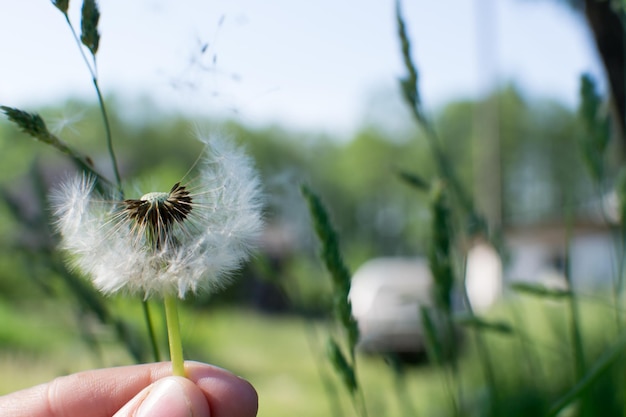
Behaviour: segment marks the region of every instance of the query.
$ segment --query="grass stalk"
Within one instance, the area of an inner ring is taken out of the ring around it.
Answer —
[[[110,124],[107,112],[105,103],[98,83],[97,78],[93,77],[92,80],[95,89],[97,93],[99,104],[100,109],[103,119],[107,144],[107,148],[110,156],[115,178],[118,188],[118,192],[122,198],[123,196],[123,191],[121,183],[121,178],[112,140],[112,136]]]
[[[438,135],[424,111],[419,92],[417,68],[411,55],[411,44],[401,8],[401,1],[396,0],[396,20],[398,37],[400,41],[402,56],[407,75],[400,80],[403,95],[417,124],[424,130],[427,142],[436,164],[439,174],[452,190],[460,205],[470,218],[472,222],[482,223],[481,219],[476,212],[471,198],[462,185],[448,158],[441,147]]]
[[[589,368],[585,374],[574,386],[552,405],[546,417],[555,417],[565,408],[573,402],[578,399],[595,383],[597,379],[610,369],[613,364],[623,355],[626,348],[626,334],[622,334],[613,346],[609,347],[599,359]]]
[[[338,343],[333,337],[329,339],[328,352],[331,363],[338,375],[342,380],[349,392],[356,412],[361,417],[367,417],[367,408],[364,394],[357,379],[357,365],[355,349],[359,336],[359,332],[356,320],[352,314],[352,307],[349,297],[351,282],[351,274],[343,260],[339,245],[339,237],[332,224],[328,212],[317,195],[309,187],[302,185],[301,192],[308,205],[314,229],[320,244],[320,256],[330,276],[333,287],[333,311],[337,324],[341,330],[343,343]]]
[[[144,315],[144,319],[146,323],[151,344],[153,355],[155,362],[157,362],[161,360],[160,350],[157,341],[154,325],[152,318],[148,300],[144,299],[142,302],[142,307]]]
[[[449,372],[445,365],[446,355],[442,346],[435,323],[429,309],[420,305],[420,317],[424,334],[424,338],[427,355],[435,364],[440,369],[442,382],[450,402],[452,412],[454,416],[460,416],[458,401],[462,398],[461,393],[460,382],[458,378],[455,379],[454,366],[452,372]],[[457,386],[458,400],[455,396],[453,385],[456,381]]]
[[[123,192],[121,184],[121,178],[113,145],[110,123],[104,100],[98,81],[95,56],[92,53],[93,63],[90,63],[84,50],[80,38],[71,22],[67,13],[64,13],[65,19],[69,27],[73,37],[76,42],[82,58],[89,71],[97,96],[99,106],[103,121],[108,152],[110,157],[117,186],[120,197],[123,197]]]
[[[566,229],[565,256],[564,275],[567,286],[570,291],[571,295],[567,300],[569,312],[569,326],[571,334],[572,351],[574,358],[576,380],[581,380],[584,376],[586,367],[580,321],[580,316],[577,296],[574,290],[570,264],[570,251],[572,228],[572,222],[571,215],[566,213],[567,224]],[[580,394],[581,408],[581,414],[585,415],[587,411],[586,401],[584,392]]]
[[[476,329],[472,331],[474,337],[474,341],[479,359],[489,391],[489,397],[491,412],[491,416],[498,416],[499,402],[499,396],[497,388],[498,387],[490,352],[482,334],[480,329]],[[470,301],[464,286],[463,294],[466,304],[468,307],[468,313],[471,317],[475,317]]]

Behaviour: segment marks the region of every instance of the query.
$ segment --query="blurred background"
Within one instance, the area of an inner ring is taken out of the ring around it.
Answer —
[[[328,206],[347,266],[375,281],[392,282],[393,261],[425,258],[431,241],[430,195],[416,192],[397,177],[398,170],[412,171],[429,180],[438,174],[425,133],[414,121],[404,101],[398,80],[405,75],[393,1],[349,1],[341,2],[150,0],[127,2],[102,0],[97,68],[112,124],[113,139],[127,196],[132,197],[176,183],[194,163],[203,146],[193,137],[198,129],[243,143],[257,163],[267,196],[267,226],[259,254],[226,292],[185,300],[183,326],[187,357],[224,366],[251,380],[261,395],[260,415],[350,415],[349,400],[329,387],[337,383],[324,361],[324,339],[332,297],[329,279],[317,256],[318,247],[298,184],[309,184]],[[520,281],[567,289],[572,285],[585,294],[610,294],[617,263],[611,226],[617,221],[615,196],[606,192],[614,183],[624,147],[618,139],[611,144],[599,182],[585,167],[585,124],[579,115],[581,74],[590,74],[602,96],[613,96],[612,108],[623,115],[623,87],[610,80],[611,71],[624,71],[621,13],[604,1],[514,0],[408,0],[401,5],[418,70],[421,99],[443,148],[465,188],[490,225],[501,232],[504,251],[478,259],[479,283],[470,289],[481,311],[514,320],[527,334],[544,373],[514,367],[519,341],[495,339],[494,360],[502,364],[511,406],[523,415],[547,400],[538,393],[544,390],[554,397],[575,381],[576,371],[565,366],[558,375],[549,369],[572,358],[564,344],[568,314],[564,306],[507,296],[507,284]],[[152,360],[139,301],[120,297],[104,299],[91,289],[87,280],[69,271],[55,248],[46,191],[73,172],[72,164],[55,150],[32,140],[3,118],[0,131],[0,395],[82,369]],[[40,113],[51,131],[92,159],[100,171],[112,176],[93,84],[63,16],[50,2],[0,2],[0,104]],[[421,359],[416,367],[390,367],[389,353],[408,353],[394,345],[363,356],[363,384],[372,414],[411,415],[416,411],[446,413],[445,392],[438,370]],[[593,358],[611,338],[598,330],[597,322],[614,322],[615,311],[591,303],[585,309],[584,339]],[[469,346],[462,376],[478,399],[484,383]],[[378,257],[391,262],[380,275],[359,268]],[[80,3],[70,2],[70,17],[79,28]],[[622,405],[604,397],[607,415]],[[534,390],[526,382],[534,377],[545,381]],[[618,138],[624,124],[616,117],[613,126]],[[431,279],[420,265],[412,273]],[[423,341],[409,353],[424,354]],[[403,392],[415,393],[410,402],[402,398]]]

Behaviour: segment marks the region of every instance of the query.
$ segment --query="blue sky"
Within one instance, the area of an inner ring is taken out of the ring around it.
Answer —
[[[297,1],[291,0],[100,0],[102,40],[98,57],[99,79],[104,92],[131,99],[147,96],[166,111],[213,115],[228,115],[248,124],[280,123],[298,129],[348,133],[364,119],[382,92],[395,91],[398,77],[403,74],[394,19],[394,2],[390,0]],[[587,71],[599,78],[603,75],[582,17],[557,2],[548,0],[404,0],[404,10],[421,76],[420,83],[426,106],[434,109],[453,99],[474,97],[497,83],[514,82],[529,95],[555,98],[571,106],[576,105],[579,75]],[[90,79],[61,14],[46,0],[0,1],[0,104],[29,108],[60,101],[66,97],[93,98]],[[80,2],[70,1],[71,15],[77,26]]]

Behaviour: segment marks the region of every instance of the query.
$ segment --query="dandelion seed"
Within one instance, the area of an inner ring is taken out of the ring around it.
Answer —
[[[94,191],[94,179],[83,176],[74,178],[61,186],[52,196],[57,226],[62,238],[62,246],[71,256],[71,264],[90,277],[97,288],[107,294],[123,291],[147,297],[153,295],[165,297],[173,295],[183,298],[189,293],[219,288],[228,283],[232,271],[240,267],[248,258],[258,239],[262,226],[260,181],[250,159],[239,149],[225,142],[212,140],[207,145],[207,153],[197,178],[186,184],[180,182],[173,185],[168,192],[150,192],[137,199],[112,201]]]
[[[75,125],[79,122],[84,118],[84,112],[81,111],[77,113],[69,115],[64,113],[60,116],[56,118],[52,118],[50,122],[50,128],[51,132],[58,136],[67,130],[73,134],[78,134],[78,130]]]

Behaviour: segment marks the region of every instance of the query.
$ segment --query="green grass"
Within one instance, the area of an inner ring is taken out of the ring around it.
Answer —
[[[340,407],[342,416],[354,414],[348,399],[324,357],[325,339],[324,325],[292,317],[268,316],[249,311],[233,309],[221,309],[216,311],[200,312],[183,311],[181,316],[183,341],[187,358],[209,362],[228,369],[248,379],[257,389],[260,399],[259,416],[311,416],[332,415],[332,410]],[[3,329],[10,328],[20,336],[0,345],[0,375],[11,375],[0,379],[0,395],[44,382],[60,375],[96,367],[131,364],[130,357],[116,344],[111,342],[111,335],[104,330],[101,335],[105,340],[101,355],[94,354],[74,327],[70,312],[57,306],[54,313],[27,315],[20,309],[5,307],[2,315]],[[399,408],[396,397],[393,393],[394,379],[382,359],[365,357],[360,362],[364,388],[372,413],[384,412],[392,417]],[[419,392],[419,396],[438,391],[438,383],[432,380],[433,371],[423,367],[418,373],[421,377],[411,382],[410,392]],[[120,309],[140,319],[139,306],[118,301]],[[39,331],[51,325],[53,343]],[[330,383],[331,401],[323,379]]]
[[[325,359],[326,329],[322,323],[293,317],[264,315],[257,312],[235,309],[200,311],[183,309],[181,317],[183,340],[186,358],[204,361],[229,369],[251,381],[259,393],[260,403],[259,416],[346,416],[355,415],[347,394]],[[112,332],[96,327],[101,343],[98,355],[81,338],[70,310],[57,306],[44,306],[44,311],[0,304],[1,331],[0,340],[0,394],[37,384],[67,373],[97,367],[131,364],[130,356],[113,340]],[[519,324],[512,317],[522,317],[526,342],[515,336],[492,335],[487,338],[491,355],[498,371],[498,381],[507,415],[513,410],[530,412],[546,402],[546,394],[556,399],[573,381],[573,368],[565,324],[567,309],[558,303],[548,303],[525,299],[518,307],[518,316],[513,316],[509,307],[497,309],[489,318],[507,320],[516,328]],[[358,368],[370,415],[390,416],[447,414],[452,410],[442,372],[427,366],[410,367],[404,375],[404,384],[400,384],[387,364],[379,357],[358,356]],[[464,396],[471,399],[466,407],[482,408],[481,398],[484,394],[484,379],[473,348],[472,337],[465,338],[461,369]],[[595,355],[604,343],[612,312],[594,303],[585,304],[583,333],[589,352]],[[116,311],[141,323],[140,304],[117,299]],[[157,313],[157,327],[162,327]]]

